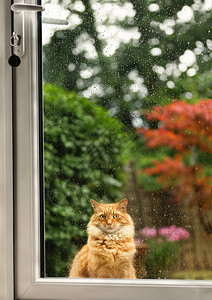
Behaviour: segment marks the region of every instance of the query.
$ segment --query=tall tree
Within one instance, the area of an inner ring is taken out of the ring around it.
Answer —
[[[160,124],[160,128],[155,129],[143,128],[137,130],[145,137],[148,149],[155,148],[166,147],[172,151],[162,159],[153,161],[153,166],[145,169],[146,173],[151,176],[157,176],[158,181],[164,188],[171,188],[175,195],[176,202],[185,201],[192,206],[197,206],[200,220],[205,230],[208,234],[212,234],[212,224],[204,219],[203,210],[211,210],[211,198],[212,176],[211,167],[212,155],[212,100],[204,100],[193,104],[189,104],[182,101],[176,101],[171,104],[164,107],[156,106],[151,113],[147,114],[147,118],[157,120]]]
[[[199,75],[211,69],[212,44],[211,37],[211,30],[212,16],[211,11],[202,1],[184,0],[157,0],[153,2],[149,0],[132,0],[128,2],[120,0],[104,0],[94,1],[88,0],[67,2],[62,0],[61,5],[70,11],[70,29],[56,31],[52,37],[50,43],[44,46],[44,78],[46,82],[54,83],[69,90],[73,90],[90,98],[111,111],[112,115],[117,115],[125,124],[129,125],[138,119],[141,108],[151,106],[157,103],[165,104],[173,98],[177,98],[184,93],[189,91],[189,87],[181,84],[182,79]],[[77,21],[72,23],[72,19]]]

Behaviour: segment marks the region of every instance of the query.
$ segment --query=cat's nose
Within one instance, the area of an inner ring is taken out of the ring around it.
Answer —
[[[109,226],[112,225],[112,221],[107,221],[107,223]]]

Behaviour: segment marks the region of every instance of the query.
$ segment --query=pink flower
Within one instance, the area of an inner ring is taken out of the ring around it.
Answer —
[[[173,225],[169,227],[164,227],[159,229],[159,233],[160,235],[165,237],[167,241],[176,241],[185,240],[189,238],[190,234],[188,231],[180,227],[177,228],[175,225]]]
[[[171,232],[175,230],[177,227],[174,225],[173,225],[169,227],[169,229]]]
[[[167,237],[167,241],[179,241],[181,239],[180,234],[180,232],[176,229],[175,231],[171,232],[169,236]]]
[[[170,232],[170,231],[169,227],[165,227],[161,228],[157,231],[159,231],[159,235],[166,237],[169,236]]]
[[[166,240],[172,242],[172,241],[176,241],[185,240],[189,238],[190,234],[188,231],[180,227],[175,227],[177,226],[173,225],[169,227],[163,227],[158,230],[158,234]],[[141,230],[141,235],[146,238],[155,238],[157,235],[157,231],[155,228],[145,227]],[[162,238],[157,241],[160,243],[162,243],[163,239]]]
[[[190,235],[190,234],[187,230],[183,229],[182,228],[181,235],[181,239],[184,240],[188,239]]]
[[[141,235],[147,238],[153,238],[157,236],[157,230],[155,228],[145,227],[141,230]]]

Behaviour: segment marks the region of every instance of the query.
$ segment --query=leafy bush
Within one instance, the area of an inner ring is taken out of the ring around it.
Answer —
[[[150,240],[148,244],[149,244],[149,250],[145,261],[145,265],[147,270],[147,277],[151,279],[161,279],[168,278],[169,276],[170,271],[174,268],[175,263],[177,262],[179,258],[179,254],[180,246],[178,242],[174,242],[164,241],[161,243],[155,240]]]
[[[44,161],[45,183],[45,223],[46,257],[46,276],[67,276],[68,267],[76,252],[86,241],[86,226],[92,213],[92,209],[90,203],[91,198],[98,200],[102,199],[106,202],[113,201],[122,196],[121,192],[123,185],[123,161],[121,154],[124,144],[122,140],[122,126],[120,122],[114,118],[111,118],[105,110],[99,107],[87,99],[78,97],[74,92],[67,92],[49,84],[44,86]]]

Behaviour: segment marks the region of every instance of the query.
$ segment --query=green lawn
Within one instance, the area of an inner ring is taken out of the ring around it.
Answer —
[[[181,271],[172,273],[170,277],[170,278],[175,279],[184,279],[201,280],[212,280],[212,270],[184,270],[186,271]]]

